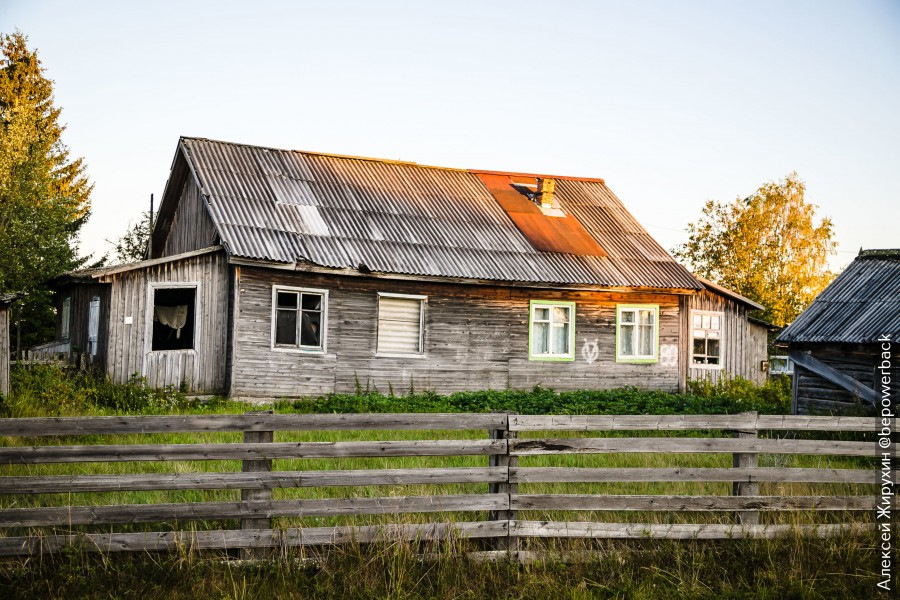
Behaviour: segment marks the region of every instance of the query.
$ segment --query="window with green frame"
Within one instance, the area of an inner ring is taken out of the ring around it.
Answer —
[[[616,316],[616,362],[650,363],[658,361],[658,335],[659,307],[655,305],[618,305]]]
[[[548,361],[574,361],[575,331],[575,302],[532,300],[530,304],[529,331],[529,360]]]

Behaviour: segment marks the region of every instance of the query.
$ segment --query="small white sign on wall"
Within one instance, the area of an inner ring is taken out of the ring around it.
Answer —
[[[678,347],[674,344],[666,344],[660,346],[660,364],[663,366],[677,366],[678,360]]]
[[[129,325],[133,324],[133,317],[131,316],[125,316],[124,319],[124,323],[125,325]]]

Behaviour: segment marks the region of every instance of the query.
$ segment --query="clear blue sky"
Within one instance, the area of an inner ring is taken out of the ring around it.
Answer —
[[[278,147],[412,160],[426,164],[603,177],[635,216],[667,249],[685,240],[685,224],[697,218],[706,199],[731,200],[796,169],[807,184],[807,198],[833,219],[841,251],[833,266],[844,267],[860,247],[900,247],[900,2],[893,0],[765,2],[244,2],[43,2],[39,0],[1,0],[0,31],[22,30],[36,47],[51,79],[68,128],[64,138],[74,154],[85,158],[95,185],[92,219],[83,231],[82,250],[101,253],[148,204],[151,191],[161,197],[179,134]]]

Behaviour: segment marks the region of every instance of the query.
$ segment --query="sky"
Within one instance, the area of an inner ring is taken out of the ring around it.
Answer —
[[[94,187],[91,219],[82,231],[81,251],[101,255],[149,206],[150,193],[161,198],[180,135],[284,148],[416,161],[425,164],[603,178],[631,212],[667,250],[687,240],[686,224],[699,218],[706,200],[729,201],[751,195],[760,185],[796,171],[807,186],[807,200],[833,221],[839,252],[831,262],[835,270],[847,265],[861,248],[900,248],[900,0],[705,2],[688,1],[592,2],[350,2],[188,1],[123,2],[0,0],[0,33],[22,30],[42,61],[67,127],[63,138],[74,156],[84,157]]]

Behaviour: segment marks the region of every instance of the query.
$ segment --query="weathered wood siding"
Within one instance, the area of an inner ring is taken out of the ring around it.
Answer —
[[[0,303],[0,395],[8,396],[10,389],[10,344],[9,307]]]
[[[794,368],[795,387],[797,394],[796,408],[798,413],[825,413],[840,414],[866,412],[868,406],[852,393],[796,364]],[[867,386],[879,389],[875,384],[876,367],[880,358],[880,348],[876,345],[824,344],[791,344],[791,350],[810,351],[813,357]]]
[[[681,319],[683,335],[680,345],[680,352],[682,367],[690,380],[708,379],[716,383],[723,377],[732,377],[739,376],[758,384],[765,383],[766,372],[761,369],[761,362],[767,360],[767,329],[748,321],[749,308],[726,297],[705,289],[696,295],[682,297],[681,303],[683,308]],[[723,314],[721,345],[723,354],[721,369],[692,365],[692,340],[691,310],[719,312]]]
[[[185,384],[190,392],[219,392],[224,388],[226,331],[227,327],[228,289],[227,263],[223,252],[216,252],[110,275],[109,330],[106,368],[111,380],[121,383],[127,381],[132,374],[138,373],[146,377],[149,385],[156,387]],[[193,350],[165,351],[151,351],[150,343],[152,312],[151,283],[198,283],[195,308],[198,327]],[[129,316],[132,324],[125,324]]]
[[[230,389],[233,396],[261,397],[300,396],[353,391],[358,386],[374,386],[380,391],[435,390],[439,392],[485,389],[527,389],[539,384],[557,389],[611,388],[626,385],[675,391],[679,385],[678,348],[679,338],[678,295],[668,294],[555,291],[367,279],[268,270],[243,266],[236,271],[235,300],[235,327],[231,352],[234,357]],[[328,289],[327,353],[316,355],[271,349],[272,284]],[[424,343],[424,358],[376,358],[377,292],[427,295]],[[573,362],[528,361],[529,299],[556,299],[576,302],[575,358]],[[652,364],[615,363],[615,312],[617,303],[647,303],[660,305],[660,361]],[[596,344],[598,354],[592,362],[585,359],[584,346]]]
[[[158,256],[171,256],[204,248],[218,244],[217,232],[205,206],[205,200],[202,196],[199,189],[192,178],[186,177],[182,187],[181,195],[171,222],[162,252]]]

